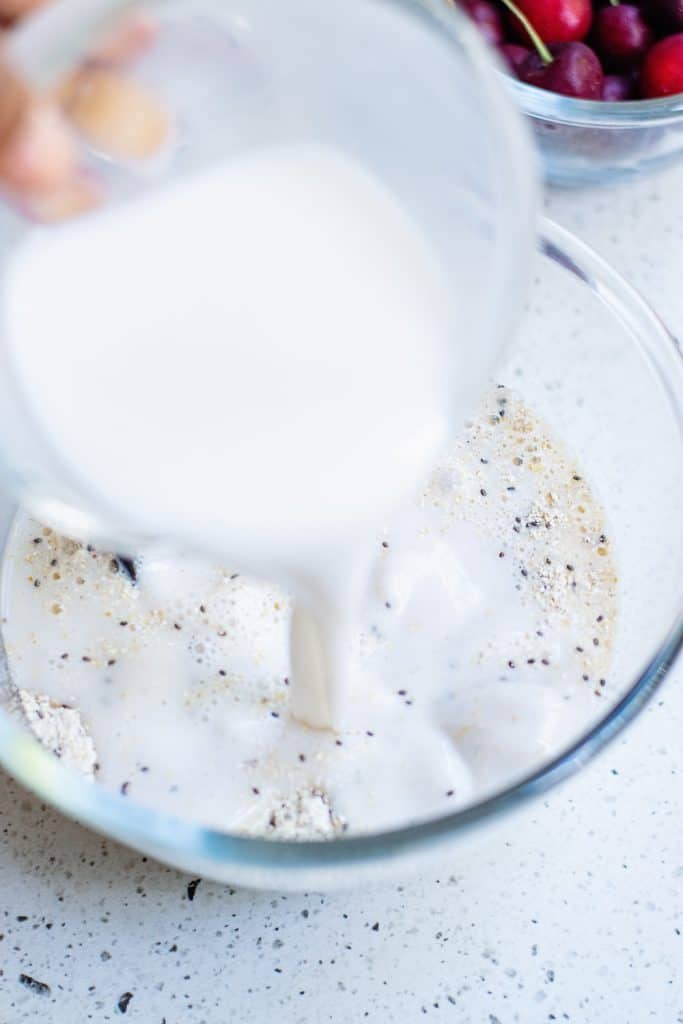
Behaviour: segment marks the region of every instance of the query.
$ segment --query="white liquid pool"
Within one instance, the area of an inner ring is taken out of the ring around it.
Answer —
[[[348,697],[337,730],[309,728],[292,716],[288,642],[292,600],[282,589],[243,576],[233,567],[148,551],[136,563],[136,582],[113,556],[68,541],[22,514],[10,539],[3,570],[3,632],[12,675],[37,732],[54,749],[70,731],[61,753],[102,784],[143,802],[228,831],[303,838],[374,831],[448,812],[514,780],[575,738],[611,699],[609,661],[616,616],[616,571],[601,509],[564,448],[512,393],[496,388],[465,435],[440,462],[421,498],[405,505],[374,535],[372,569],[351,643]],[[74,736],[73,721],[60,722],[62,703],[78,710],[92,749]],[[38,719],[27,693],[47,695],[42,717]]]

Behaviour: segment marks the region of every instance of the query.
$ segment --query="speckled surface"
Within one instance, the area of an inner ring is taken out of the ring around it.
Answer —
[[[194,880],[98,838],[43,807],[3,776],[0,794],[0,1022],[137,1020],[146,1024],[262,1022],[273,1016],[281,1022],[448,1019],[461,1024],[535,1024],[548,1021],[624,1024],[683,1023],[683,666],[679,666],[635,726],[580,775],[510,825],[506,842],[468,862],[390,887],[324,896],[252,894]],[[547,199],[548,212],[590,242],[642,289],[676,332],[683,335],[683,171],[675,169],[662,178],[604,191],[556,193]]]

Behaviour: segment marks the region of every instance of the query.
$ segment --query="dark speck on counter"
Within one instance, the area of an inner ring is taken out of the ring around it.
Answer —
[[[43,996],[51,995],[51,989],[48,984],[40,981],[25,973],[21,973],[19,976],[19,982],[35,994]]]
[[[118,1009],[120,1013],[125,1014],[131,1001],[133,997],[133,993],[129,992],[124,992],[120,997],[117,1004]]]

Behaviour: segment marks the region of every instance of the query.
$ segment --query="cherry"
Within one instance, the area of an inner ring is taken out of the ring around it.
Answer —
[[[603,83],[603,71],[598,57],[590,47],[580,42],[569,42],[551,48],[554,57],[549,64],[539,53],[533,53],[523,62],[519,70],[521,80],[531,85],[568,96],[585,99],[601,99]]]
[[[504,36],[503,23],[500,11],[490,0],[464,0],[463,6],[473,21],[477,24],[485,39],[492,45],[496,46],[503,42]]]
[[[590,28],[592,19],[592,10],[590,0],[518,0],[518,6],[547,45],[583,40]],[[512,19],[515,34],[524,42],[528,42],[529,37],[525,28],[518,20]]]
[[[683,93],[683,0],[568,0],[459,0],[490,43],[495,45],[511,73],[527,84],[570,97],[617,102]],[[652,43],[664,25],[679,27],[682,31]],[[504,33],[507,24],[524,45],[514,42]],[[591,27],[594,9],[595,21],[589,45],[582,41]],[[508,9],[505,21],[496,3]],[[609,73],[603,72],[602,60]]]
[[[636,95],[636,77],[623,74],[610,74],[604,76],[601,99],[607,102],[616,102],[634,99]]]
[[[519,68],[524,60],[530,55],[532,51],[525,47],[515,43],[506,43],[499,45],[499,51],[511,71],[518,76]]]
[[[641,82],[641,95],[646,98],[653,98],[671,95],[683,92],[683,32],[660,39],[648,52],[643,63]]]
[[[636,63],[643,57],[653,40],[653,33],[645,21],[639,8],[629,3],[619,4],[615,6],[607,6],[598,11],[595,22],[595,38],[596,46],[604,61],[614,68],[622,68]]]

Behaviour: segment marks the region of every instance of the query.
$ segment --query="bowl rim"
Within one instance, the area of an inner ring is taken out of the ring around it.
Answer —
[[[574,743],[559,752],[547,763],[493,796],[435,819],[368,835],[344,836],[334,840],[298,841],[255,838],[225,833],[136,804],[128,798],[96,786],[56,760],[8,713],[0,711],[0,763],[21,783],[62,812],[103,833],[173,863],[200,864],[207,875],[224,878],[227,872],[261,874],[267,879],[285,875],[296,884],[297,876],[305,886],[307,875],[324,876],[409,854],[453,840],[518,808],[577,772],[638,715],[662,682],[683,645],[683,588],[675,615],[663,625],[661,641],[624,695]],[[538,246],[542,253],[590,286],[598,299],[608,303],[643,355],[666,397],[683,440],[683,359],[676,341],[654,311],[620,274],[571,233],[545,218],[541,225]]]
[[[608,102],[570,97],[539,88],[520,81],[499,68],[499,72],[506,80],[506,86],[526,115],[533,119],[550,121],[568,125],[599,128],[641,128],[679,123],[683,118],[683,93],[659,98]]]

